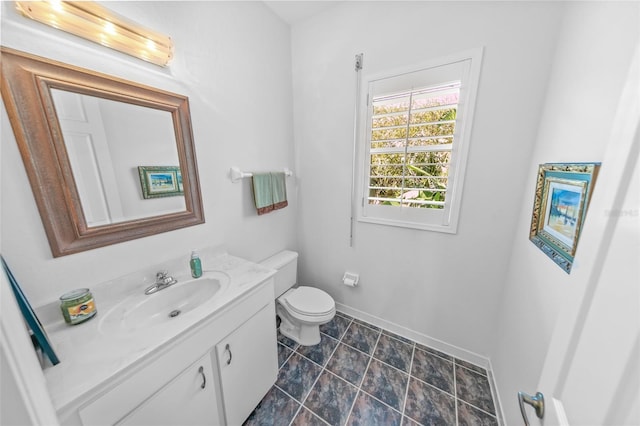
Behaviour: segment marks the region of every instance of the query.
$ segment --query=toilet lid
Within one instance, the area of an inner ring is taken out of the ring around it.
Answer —
[[[301,286],[290,293],[286,299],[287,305],[294,311],[302,315],[325,315],[331,312],[335,307],[334,300],[325,292],[319,289],[311,287]]]

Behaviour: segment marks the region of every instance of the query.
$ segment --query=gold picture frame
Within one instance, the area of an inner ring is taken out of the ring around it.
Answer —
[[[600,163],[546,163],[539,166],[536,185],[530,232],[530,240],[542,251],[567,273],[571,272],[579,240],[592,192],[600,167]]]

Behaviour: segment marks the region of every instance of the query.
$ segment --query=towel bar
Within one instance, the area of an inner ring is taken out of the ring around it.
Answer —
[[[230,178],[233,183],[238,183],[241,179],[251,177],[253,176],[253,173],[249,172],[243,172],[238,168],[233,166],[230,170]],[[287,168],[284,168],[284,170],[285,176],[289,177],[293,175],[293,172]]]

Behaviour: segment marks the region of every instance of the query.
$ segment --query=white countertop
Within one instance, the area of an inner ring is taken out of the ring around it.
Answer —
[[[210,299],[195,309],[163,322],[162,326],[153,326],[125,333],[112,332],[113,326],[104,322],[113,320],[116,316],[108,314],[128,297],[138,297],[154,281],[155,273],[148,267],[146,273],[137,273],[90,287],[98,312],[94,317],[80,324],[72,326],[66,324],[58,308],[57,320],[45,323],[45,329],[60,361],[57,365],[45,368],[44,373],[54,407],[59,411],[89,391],[106,382],[130,366],[213,315],[273,275],[276,271],[265,268],[258,264],[220,252],[216,252],[207,257],[206,253],[201,253],[204,273],[222,274],[229,277],[229,285],[224,287]],[[174,270],[180,285],[180,276],[188,276],[189,270],[185,267],[183,258],[174,265],[182,264],[181,269],[172,269],[173,262],[163,266],[170,272]],[[51,311],[43,315],[51,317]]]

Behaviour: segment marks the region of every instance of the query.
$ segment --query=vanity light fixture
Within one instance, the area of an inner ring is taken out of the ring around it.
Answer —
[[[166,66],[173,56],[173,43],[170,37],[148,29],[111,11],[92,1],[75,1],[48,0],[44,1],[16,1],[17,8],[24,16],[99,44],[161,66]]]

